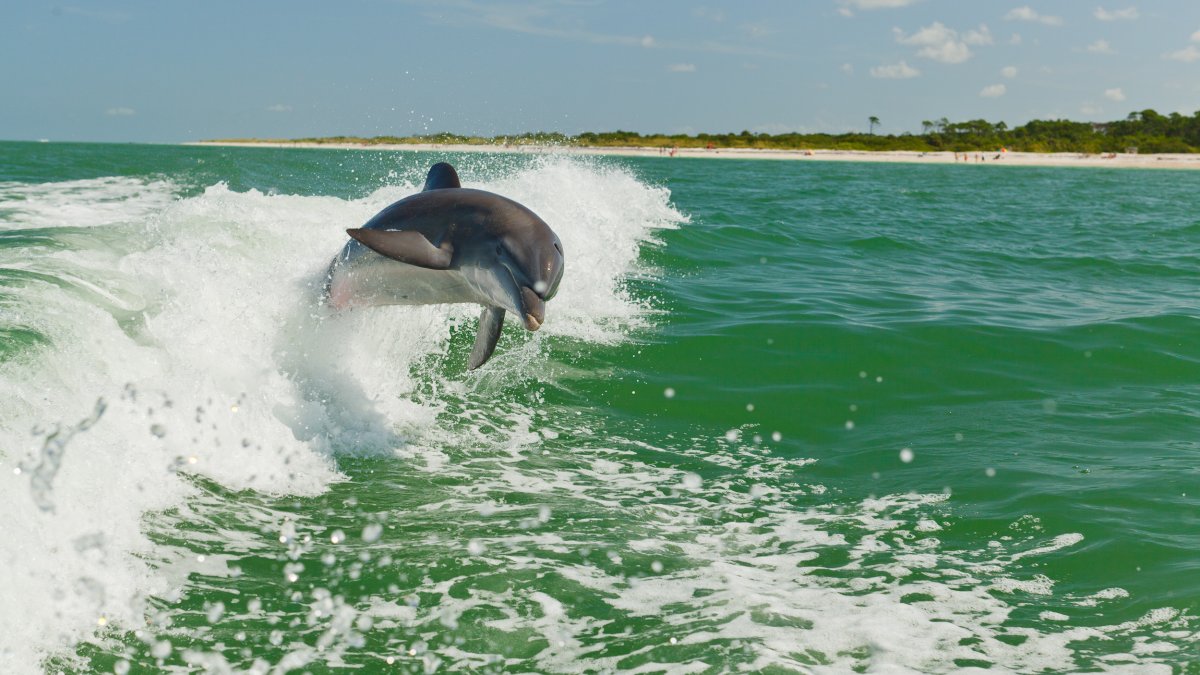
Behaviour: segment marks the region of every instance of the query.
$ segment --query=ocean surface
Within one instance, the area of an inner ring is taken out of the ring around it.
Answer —
[[[1073,672],[1200,672],[1200,171],[1041,168],[83,144],[0,144],[0,672],[464,672],[802,673]],[[417,189],[434,161],[454,162],[467,186],[498,192],[528,205],[554,227],[566,250],[566,274],[537,334],[508,323],[492,361],[467,373],[476,306],[381,307],[335,315],[316,304],[323,273],[352,227]]]

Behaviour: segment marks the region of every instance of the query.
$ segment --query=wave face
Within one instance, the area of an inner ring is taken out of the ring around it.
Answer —
[[[1199,658],[1193,472],[1200,369],[1192,280],[1200,228],[1185,206],[1198,181],[1189,173],[861,165],[167,147],[0,144],[11,160],[0,174],[0,559],[10,578],[0,593],[0,670],[85,672],[154,669],[266,672],[337,668],[566,672],[747,670],[948,672],[967,669],[1171,671]],[[449,159],[468,186],[502,193],[534,209],[562,238],[567,272],[537,334],[507,325],[494,358],[480,371],[465,372],[479,308],[471,306],[386,307],[331,314],[315,302],[326,266],[351,228],[418,188],[430,163]]]

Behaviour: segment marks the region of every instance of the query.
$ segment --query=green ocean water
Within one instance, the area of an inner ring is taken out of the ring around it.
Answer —
[[[12,580],[0,595],[0,664],[6,672],[330,672],[353,668],[368,672],[1200,672],[1200,275],[1200,172],[1174,171],[476,154],[0,142],[0,522],[6,525],[0,557]],[[564,240],[567,274],[538,334],[507,324],[496,357],[478,372],[465,372],[477,311],[471,307],[376,308],[333,317],[313,304],[322,272],[353,226],[416,189],[434,161],[454,162],[466,184],[512,196],[541,214]]]

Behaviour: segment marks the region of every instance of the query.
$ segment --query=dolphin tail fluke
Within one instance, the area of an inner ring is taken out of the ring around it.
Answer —
[[[494,351],[500,335],[505,315],[505,310],[497,307],[485,307],[480,316],[477,336],[468,363],[468,369],[473,370],[484,364],[490,357]]]

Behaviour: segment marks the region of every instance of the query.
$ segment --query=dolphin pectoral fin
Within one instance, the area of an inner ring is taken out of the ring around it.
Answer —
[[[425,268],[443,270],[449,267],[453,254],[453,245],[448,241],[444,241],[440,247],[435,246],[420,232],[408,230],[382,230],[358,228],[346,230],[347,234],[373,251],[391,259]]]
[[[477,336],[468,363],[468,369],[473,370],[484,364],[490,357],[494,351],[500,335],[505,315],[505,310],[497,307],[485,307],[480,316]]]

